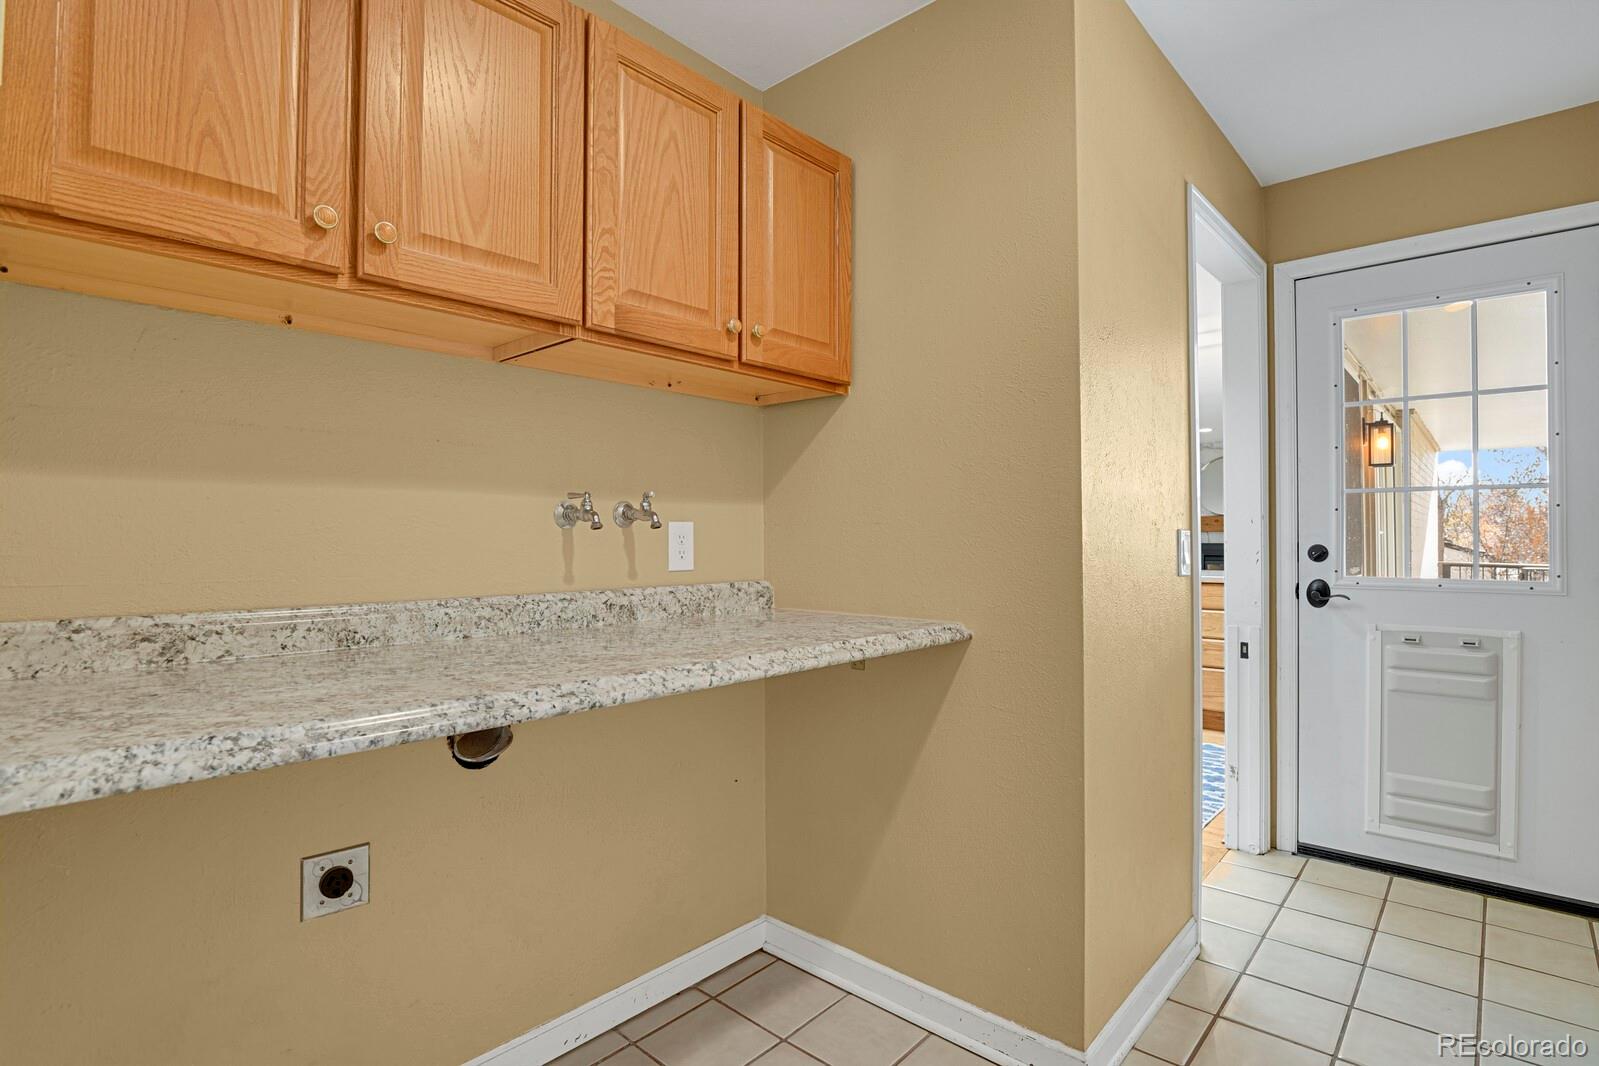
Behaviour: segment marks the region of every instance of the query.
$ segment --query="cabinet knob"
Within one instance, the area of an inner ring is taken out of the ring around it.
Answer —
[[[738,335],[742,330],[742,321],[735,317],[729,319],[726,325],[726,329],[729,334]]]
[[[381,220],[374,225],[373,236],[382,244],[391,245],[398,240],[398,231],[395,225],[387,220]]]
[[[338,225],[340,218],[338,211],[330,205],[325,203],[319,203],[313,209],[311,215],[312,219],[317,226],[325,230],[332,230]]]
[[[758,340],[762,338],[765,334],[765,330],[763,325],[757,323],[752,327],[751,332],[752,337]]]

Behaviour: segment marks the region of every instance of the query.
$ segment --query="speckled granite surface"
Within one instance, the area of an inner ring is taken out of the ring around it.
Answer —
[[[769,612],[774,604],[770,586],[763,580],[579,591],[558,593],[249,611],[75,619],[0,624],[0,679],[23,679],[75,672],[194,665],[293,653],[514,635],[550,628],[571,628],[683,618],[721,617]]]
[[[49,654],[41,659],[56,664],[30,678],[0,682],[0,815],[639,701],[963,641],[972,635],[957,623],[772,609],[770,587],[761,582],[320,610],[42,624],[64,630],[63,640],[90,631],[102,658],[79,650]],[[352,616],[406,618],[404,630],[373,622],[382,634],[364,642],[347,635],[373,631],[339,625],[294,628],[308,614],[347,623]],[[5,659],[14,676],[30,677],[27,657],[14,651]],[[392,637],[416,632],[440,635],[400,643]],[[127,668],[141,662],[199,664]],[[31,622],[0,627],[11,637]],[[277,640],[287,653],[261,651]],[[276,635],[262,640],[257,621]],[[552,602],[587,595],[585,603]]]

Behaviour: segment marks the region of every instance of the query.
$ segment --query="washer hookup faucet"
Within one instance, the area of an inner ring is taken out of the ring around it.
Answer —
[[[591,529],[598,530],[604,527],[600,516],[593,507],[591,494],[587,492],[568,492],[568,502],[557,503],[554,513],[555,522],[561,529],[569,529],[584,521],[588,522]],[[573,504],[570,500],[581,500],[581,504]]]
[[[637,508],[628,501],[617,502],[613,510],[613,518],[618,528],[626,528],[635,522],[648,520],[649,528],[658,530],[662,524],[660,516],[653,508],[654,491],[645,491],[640,504]]]

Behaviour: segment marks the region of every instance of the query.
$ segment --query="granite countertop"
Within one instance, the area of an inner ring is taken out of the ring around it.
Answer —
[[[0,814],[14,813],[728,685],[964,641],[972,635],[958,623],[775,609],[765,582],[734,583],[311,609],[0,625],[0,678],[0,728]]]

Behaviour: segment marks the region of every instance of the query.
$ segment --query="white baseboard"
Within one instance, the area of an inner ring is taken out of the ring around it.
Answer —
[[[473,1060],[465,1066],[540,1066],[760,949],[1002,1066],[1113,1066],[1121,1061],[1198,953],[1197,926],[1191,919],[1123,1003],[1085,1053],[891,969],[853,951],[769,917],[760,917]]]
[[[1191,918],[1128,996],[1091,1043],[1086,1057],[1088,1066],[1115,1066],[1125,1058],[1156,1012],[1188,970],[1199,951],[1197,922]]]
[[[744,957],[764,947],[766,918],[761,917],[694,949],[660,967],[470,1061],[466,1066],[540,1066],[686,989]]]
[[[1083,1066],[1083,1053],[882,965],[851,950],[798,929],[779,920],[768,917],[765,951],[1002,1066]]]

